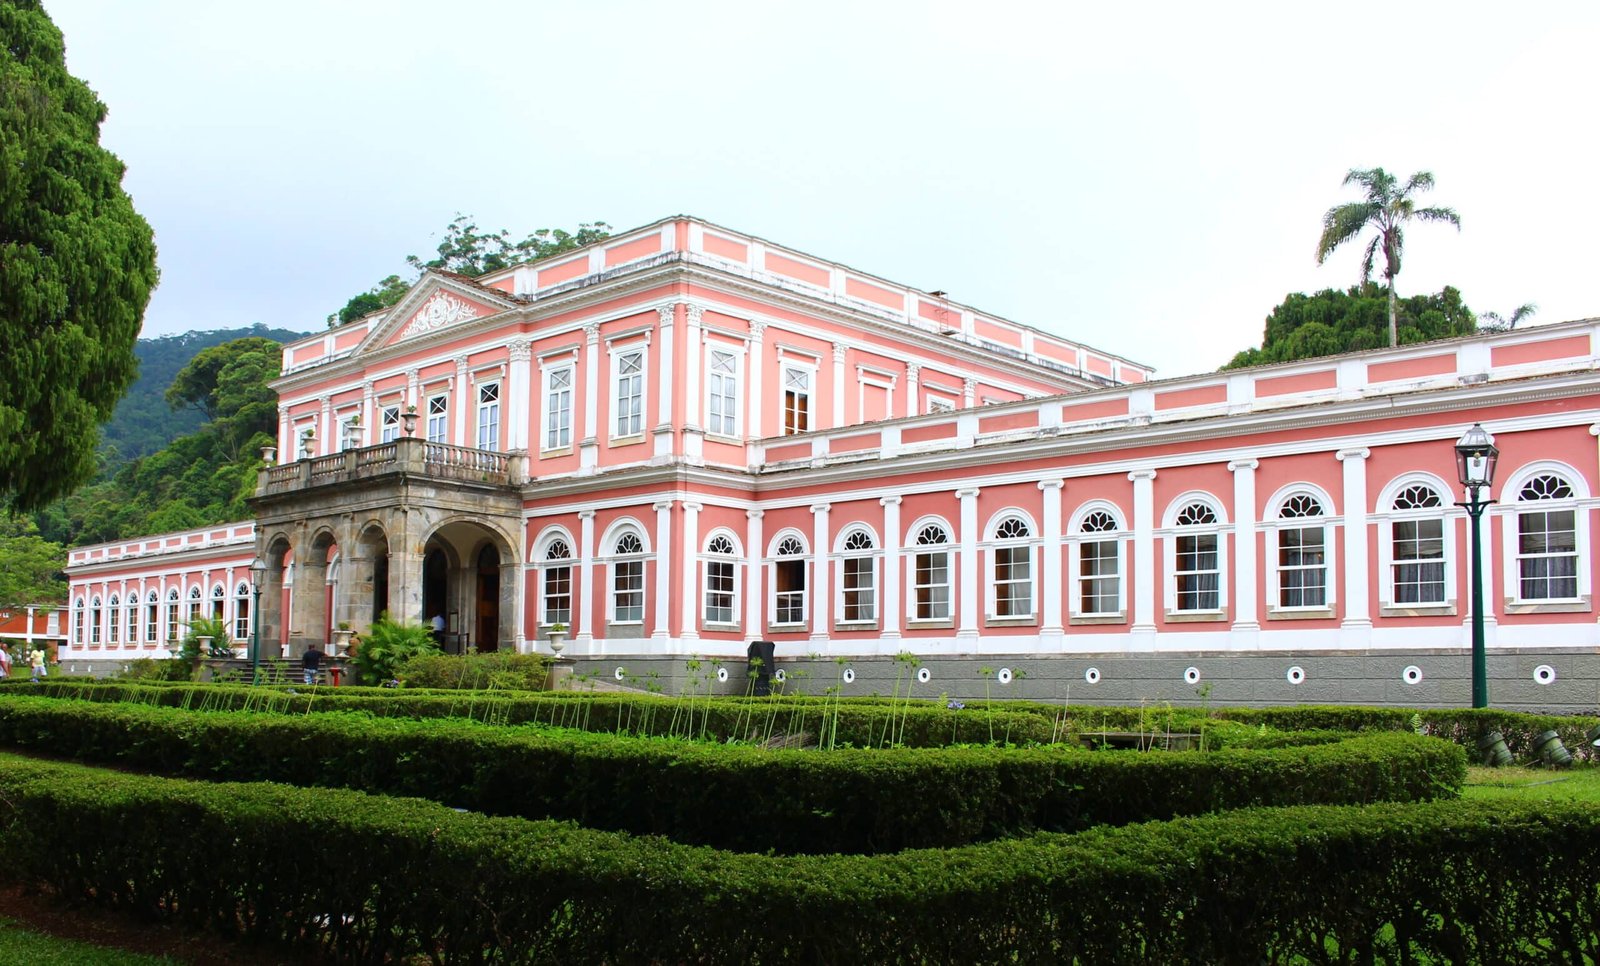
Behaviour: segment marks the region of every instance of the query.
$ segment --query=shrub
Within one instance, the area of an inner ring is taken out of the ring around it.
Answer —
[[[790,962],[965,963],[1594,962],[1600,955],[1600,811],[1585,803],[1495,801],[1254,809],[1200,818],[873,857],[743,855],[548,822],[487,818],[420,801],[268,785],[213,784],[124,774],[0,755],[0,867],[10,881],[47,888],[67,902],[89,901],[296,950],[296,958],[356,962],[627,962],[733,964]],[[299,848],[309,829],[338,848]]]
[[[223,779],[273,781],[418,796],[495,814],[574,819],[595,827],[667,835],[681,841],[756,852],[872,852],[962,844],[1038,829],[1066,831],[1261,804],[1344,803],[1423,799],[1458,793],[1465,776],[1464,751],[1448,743],[1407,733],[1378,733],[1321,745],[1250,751],[1139,753],[1092,752],[1072,747],[785,751],[517,727],[494,727],[458,719],[419,721],[340,713],[283,715],[222,713],[13,696],[0,702],[0,744],[142,769]]]
[[[195,670],[194,666],[178,657],[165,659],[139,658],[131,661],[126,670],[114,675],[118,680],[131,681],[190,681]]]
[[[397,671],[397,676],[406,687],[448,689],[542,691],[545,687],[548,671],[545,659],[541,655],[492,652],[466,655],[418,654],[408,659]]]
[[[419,623],[394,622],[386,614],[372,625],[368,634],[361,639],[352,656],[360,681],[370,685],[377,685],[395,679],[399,668],[412,658],[421,655],[439,653],[439,648],[429,628]]]

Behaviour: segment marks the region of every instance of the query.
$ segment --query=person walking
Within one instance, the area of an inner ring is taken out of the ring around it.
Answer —
[[[322,660],[325,654],[313,642],[302,655],[303,680],[306,685],[312,685],[316,684]]]
[[[36,683],[47,676],[47,654],[43,648],[35,648],[30,654],[31,680]]]

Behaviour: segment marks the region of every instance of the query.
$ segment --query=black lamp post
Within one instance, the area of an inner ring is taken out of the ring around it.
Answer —
[[[1481,519],[1485,509],[1494,502],[1489,496],[1498,455],[1493,437],[1476,422],[1455,445],[1458,478],[1466,492],[1466,501],[1455,504],[1467,510],[1471,520],[1472,692],[1472,707],[1485,708],[1489,705],[1484,629],[1484,595],[1482,569]]]
[[[258,683],[259,677],[260,601],[268,566],[262,557],[257,556],[250,565],[253,599],[252,622],[252,634],[250,651],[252,667],[252,684]]]

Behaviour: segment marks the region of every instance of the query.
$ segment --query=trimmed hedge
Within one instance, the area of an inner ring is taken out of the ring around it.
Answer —
[[[239,714],[15,697],[0,702],[0,745],[166,773],[230,780],[271,781],[417,796],[493,814],[574,819],[590,827],[666,835],[680,841],[746,851],[872,853],[982,841],[1036,829],[1064,831],[1265,804],[1344,803],[1423,799],[1458,794],[1465,777],[1464,754],[1456,745],[1408,734],[1377,734],[1319,745],[1268,750],[1148,754],[1091,752],[1073,747],[789,751],[519,727],[494,727],[459,719],[419,721],[334,713],[310,715]]]
[[[1582,803],[1455,802],[1251,810],[1201,818],[874,857],[741,855],[547,822],[485,818],[421,801],[263,785],[208,784],[115,773],[0,755],[0,872],[11,881],[48,888],[67,901],[89,901],[346,962],[394,961],[417,955],[448,962],[942,963],[1239,964],[1270,962],[1593,962],[1600,955],[1600,811]]]
[[[267,710],[284,712],[363,711],[377,716],[423,718],[464,717],[500,724],[541,723],[590,731],[694,738],[722,743],[732,740],[761,742],[791,736],[808,736],[808,741],[860,747],[931,747],[999,741],[1025,745],[1050,742],[1052,726],[1037,715],[1019,711],[971,709],[959,713],[921,702],[891,708],[883,704],[801,701],[779,697],[735,701],[725,698],[670,698],[612,693],[596,694],[473,692],[433,689],[253,687],[205,684],[160,684],[47,680],[36,686],[0,689],[0,694],[37,694],[93,701],[119,701],[208,710]]]

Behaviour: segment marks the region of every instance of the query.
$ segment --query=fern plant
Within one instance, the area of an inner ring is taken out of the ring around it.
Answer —
[[[420,623],[395,622],[385,613],[372,626],[351,657],[362,684],[377,685],[396,679],[398,669],[412,658],[420,655],[441,653],[439,647],[433,636],[430,628]]]

